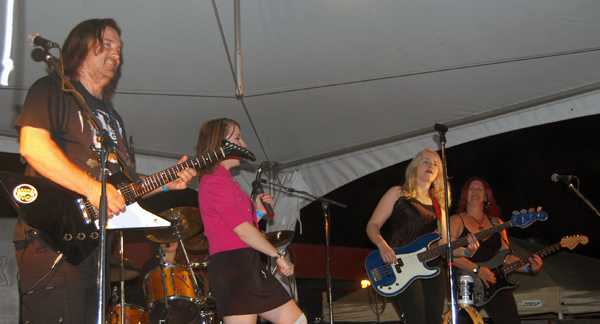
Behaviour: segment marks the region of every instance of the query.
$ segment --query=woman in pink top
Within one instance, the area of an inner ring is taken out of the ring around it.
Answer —
[[[259,315],[270,322],[283,324],[306,323],[306,318],[279,281],[264,268],[260,261],[260,252],[275,259],[280,273],[286,276],[293,275],[294,265],[285,258],[260,232],[257,224],[263,215],[267,213],[261,201],[272,205],[273,201],[268,193],[258,194],[254,202],[242,191],[238,183],[234,181],[230,173],[231,169],[240,165],[240,157],[228,157],[219,162],[202,169],[199,173],[199,205],[211,256],[211,261],[208,272],[208,276],[217,304],[218,317],[223,319],[225,324],[255,324]],[[220,148],[223,138],[242,147],[247,147],[242,138],[239,124],[233,120],[225,118],[207,120],[201,127],[196,148],[197,157]]]

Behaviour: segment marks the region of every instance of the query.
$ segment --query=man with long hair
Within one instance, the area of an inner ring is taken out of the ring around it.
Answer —
[[[29,90],[21,114],[14,125],[20,136],[20,153],[28,162],[26,174],[46,178],[66,188],[85,196],[95,207],[99,207],[101,192],[101,173],[96,152],[90,148],[97,143],[95,131],[85,117],[73,94],[63,90],[62,79],[53,73],[36,81]],[[62,258],[37,235],[36,230],[19,218],[15,231],[14,240],[19,273],[19,286],[21,298],[21,315],[23,323],[63,322],[89,324],[97,321],[98,307],[97,288],[99,252],[97,248],[79,264],[75,265]],[[123,121],[110,102],[111,88],[121,60],[121,31],[114,19],[91,19],[79,23],[70,33],[65,41],[62,56],[64,72],[105,130],[126,157],[130,158]],[[108,184],[106,190],[108,213],[116,216],[125,211],[125,199],[114,186]],[[194,170],[189,169],[178,173],[178,179],[163,186],[163,190],[185,189],[195,174]],[[109,158],[108,169],[112,174],[122,169],[115,158]]]

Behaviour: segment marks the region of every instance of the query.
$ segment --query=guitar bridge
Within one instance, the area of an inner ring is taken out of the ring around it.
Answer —
[[[382,280],[382,278],[379,271],[376,269],[374,269],[369,272],[371,272],[371,276],[373,279],[373,281],[378,281]]]

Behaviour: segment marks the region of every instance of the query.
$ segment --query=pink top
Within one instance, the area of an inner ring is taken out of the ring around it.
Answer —
[[[202,177],[199,186],[198,202],[206,236],[209,243],[210,251],[210,255],[220,252],[249,247],[232,230],[244,222],[248,222],[257,227],[258,217],[252,212],[254,203],[246,193],[241,189],[239,184],[233,180],[229,171],[220,164],[214,173]]]

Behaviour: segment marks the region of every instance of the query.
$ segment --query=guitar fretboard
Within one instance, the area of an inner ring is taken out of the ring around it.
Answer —
[[[426,262],[430,260],[434,259],[442,255],[446,254],[447,245],[443,245],[421,253],[417,255],[420,262]],[[485,238],[486,237],[510,227],[514,226],[512,220],[506,222],[502,224],[477,233],[475,235],[477,239]],[[468,237],[463,237],[451,242],[451,246],[452,250],[468,245]]]
[[[506,265],[502,268],[502,272],[507,275],[528,264],[527,259],[534,255],[538,255],[542,258],[561,249],[563,245],[559,242],[528,256],[508,265]]]
[[[164,170],[142,179],[142,184],[138,186],[134,183],[131,183],[120,189],[122,194],[125,196],[130,192],[132,199],[142,196],[178,178],[177,174],[182,171],[189,168],[197,170],[216,162],[227,155],[223,148],[219,149],[205,154],[174,166],[165,170]]]

